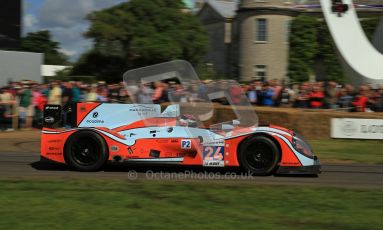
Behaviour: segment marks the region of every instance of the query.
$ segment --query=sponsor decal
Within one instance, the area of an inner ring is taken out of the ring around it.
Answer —
[[[383,119],[368,119],[346,118],[331,118],[331,137],[336,138],[343,138],[364,139],[383,139]]]
[[[117,146],[111,146],[110,148],[112,152],[116,152],[119,151],[119,147]]]
[[[283,162],[279,165],[282,166],[299,166],[301,165],[297,162]]]
[[[202,145],[206,146],[224,146],[224,140],[212,140],[214,141],[207,142]]]
[[[53,124],[55,120],[54,117],[50,116],[46,117],[44,119],[45,122],[51,124],[52,122]]]
[[[46,155],[62,155],[62,153],[60,152],[47,152]]]
[[[136,112],[155,112],[156,110],[156,108],[148,106],[140,105],[135,105],[137,106],[133,106],[133,108],[129,109],[129,111]]]
[[[57,139],[55,140],[49,140],[46,142],[51,143],[58,143],[62,141],[63,140]]]
[[[171,139],[171,143],[178,143],[178,139]]]
[[[93,118],[97,118],[99,114],[97,113],[99,112],[93,112],[92,116]]]
[[[86,110],[87,109],[83,106],[80,107],[80,112],[85,112]]]
[[[181,149],[191,149],[191,140],[181,140]]]
[[[361,125],[361,132],[364,133],[373,133],[371,134],[378,133],[383,133],[383,125]]]
[[[59,150],[61,148],[55,147],[48,147],[48,150]]]
[[[356,124],[354,123],[356,122],[350,121],[344,121],[342,125],[341,129],[344,135],[349,136],[351,136],[356,133],[358,128]]]
[[[153,108],[154,109],[151,108],[149,109],[131,109],[128,111],[135,112],[152,112],[157,111]]]
[[[224,146],[204,146],[203,149],[203,164],[204,166],[213,167],[223,167],[224,165]]]
[[[203,164],[203,166],[208,167],[224,167],[224,161],[204,161]]]
[[[60,106],[46,106],[45,109],[48,110],[59,110],[60,108]]]
[[[147,117],[157,113],[157,109],[154,107],[147,106],[141,105],[136,105],[129,109],[129,112],[134,112],[141,116]]]
[[[94,123],[92,124],[96,123],[100,123],[103,124],[104,122],[104,120],[86,120],[86,123]]]

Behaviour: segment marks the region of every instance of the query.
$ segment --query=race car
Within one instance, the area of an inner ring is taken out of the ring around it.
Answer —
[[[253,175],[290,174],[319,174],[321,167],[319,161],[308,143],[296,133],[288,129],[273,125],[259,126],[253,108],[244,106],[237,93],[231,98],[225,94],[224,90],[230,91],[235,86],[225,83],[218,91],[209,94],[208,98],[216,98],[220,95],[226,95],[228,102],[237,101],[241,106],[223,106],[224,111],[229,108],[234,108],[233,114],[242,119],[236,119],[213,124],[205,125],[201,121],[211,120],[213,116],[222,117],[229,113],[221,114],[214,110],[217,106],[204,102],[204,104],[173,102],[162,109],[160,104],[78,103],[72,106],[70,118],[71,122],[70,128],[59,128],[62,118],[62,108],[57,105],[46,105],[44,112],[44,126],[41,139],[41,159],[66,164],[76,171],[101,171],[107,162],[124,162],[129,168],[129,163],[142,164],[170,164],[182,166],[223,167],[239,167]],[[153,68],[131,72],[125,75],[131,80],[133,75],[142,78],[144,72],[151,76],[150,81],[164,80],[164,76],[171,77],[178,76],[182,83],[181,75],[192,76],[191,72],[185,75],[185,70],[191,68],[189,64],[182,62],[178,62],[174,71],[174,63]],[[201,113],[205,106],[209,109]],[[138,81],[129,81],[131,85]],[[149,81],[143,81],[146,86]]]

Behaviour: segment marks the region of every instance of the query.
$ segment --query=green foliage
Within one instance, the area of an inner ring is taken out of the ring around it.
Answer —
[[[212,80],[217,79],[217,75],[212,65],[208,65],[204,63],[197,66],[196,71],[198,75],[198,77],[202,80]]]
[[[44,64],[55,65],[64,65],[68,64],[68,58],[66,55],[59,51],[61,45],[57,42],[52,40],[52,36],[48,30],[41,31],[33,32],[27,34],[25,38],[24,36],[21,41],[21,49],[24,51],[42,53],[44,54]]]
[[[310,143],[315,151],[322,162],[330,163],[346,163],[344,162],[353,163],[362,163],[366,164],[370,163],[377,164],[383,164],[383,154],[381,154],[381,151],[376,151],[383,148],[383,142],[375,140],[362,140],[364,141],[356,140],[328,139],[323,139],[321,140],[310,140]]]
[[[366,34],[366,35],[370,41],[372,41],[375,31],[380,20],[380,18],[376,17],[372,17],[374,18],[370,18],[362,20],[361,19],[361,24],[363,29]]]
[[[316,41],[317,37],[317,29],[318,23],[316,17],[303,16],[299,16],[293,20],[291,26],[291,31],[289,41],[290,46],[289,59],[288,75],[292,82],[298,82],[307,81],[309,77],[312,67],[314,63],[314,58],[317,53],[317,48],[318,46]]]
[[[70,76],[71,70],[71,68],[66,68],[62,70],[60,70],[55,72],[55,76],[49,77],[44,78],[44,81],[47,82],[51,81],[52,80],[68,81],[72,80]]]
[[[289,78],[290,76],[290,81],[293,82],[303,82],[308,81],[311,70],[309,65],[303,60],[297,57],[292,57],[290,56],[289,60],[288,73]]]
[[[109,81],[116,81],[121,79],[121,74],[129,68],[134,68],[176,59],[184,59],[189,61],[194,64],[197,64],[207,52],[208,37],[200,22],[196,16],[182,11],[184,7],[182,1],[166,0],[156,0],[150,1],[132,0],[113,7],[92,13],[86,17],[92,23],[85,36],[94,40],[95,44],[93,50],[83,55],[74,68],[74,73],[81,74],[91,74],[103,79],[107,77]],[[91,62],[97,60],[97,65]],[[107,62],[103,64],[101,60]]]
[[[324,65],[324,68],[327,80],[337,81],[341,83],[345,82],[345,78],[342,65],[341,65],[338,53],[337,53],[335,44],[331,36],[330,32],[326,23],[322,23],[318,28],[318,53],[316,58],[322,60]]]
[[[161,229],[172,230],[205,229],[209,230],[240,229],[269,229],[296,230],[343,229],[354,230],[367,229],[371,230],[382,229],[383,191],[378,188],[348,188],[341,185],[332,188],[323,186],[314,187],[314,180],[320,180],[325,173],[317,178],[284,178],[309,185],[274,185],[264,185],[276,178],[255,178],[251,180],[204,180],[196,181],[147,179],[143,178],[135,181],[125,179],[81,180],[70,177],[66,180],[57,178],[40,180],[2,179],[0,183],[0,223],[3,229],[21,230],[30,229],[90,229],[94,230],[115,229]],[[163,178],[172,178],[179,173],[165,174],[160,173]],[[147,174],[159,178],[160,172]]]
[[[96,76],[96,78],[109,82],[114,82],[121,81],[123,72],[127,70],[124,59],[118,56],[105,55],[101,52],[97,50],[93,50],[83,54],[74,66],[71,75],[77,76],[78,75]]]
[[[289,62],[288,75],[293,82],[297,82],[308,81],[310,73],[314,72],[313,65],[315,61],[320,61],[324,65],[320,67],[323,68],[326,79],[343,83],[346,81],[342,66],[335,45],[325,21],[319,22],[316,17],[304,16],[299,16],[292,21],[290,37],[290,45]],[[376,27],[379,22],[379,18],[370,18],[361,20],[362,26],[368,38],[372,40]]]

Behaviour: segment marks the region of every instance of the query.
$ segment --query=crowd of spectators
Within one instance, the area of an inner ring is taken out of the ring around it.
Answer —
[[[206,101],[209,93],[224,90],[230,94],[232,103],[239,104],[243,102],[243,91],[251,104],[258,106],[290,107],[312,109],[333,109],[358,112],[383,112],[383,85],[360,85],[357,89],[348,84],[342,85],[332,82],[306,82],[298,84],[282,85],[277,79],[266,82],[256,81],[246,84],[233,84],[228,80],[209,80],[191,83],[186,86],[173,81],[163,82],[159,81],[152,84],[146,84],[139,86],[130,83],[108,84],[101,82],[91,84],[75,81],[67,82],[53,81],[48,84],[40,84],[27,80],[19,82],[12,82],[0,89],[0,129],[11,129],[11,121],[13,117],[17,117],[21,128],[29,128],[36,124],[42,117],[43,109],[45,104],[61,105],[64,109],[77,102],[144,103],[162,103],[170,100],[180,102]],[[214,101],[224,104],[229,103],[221,98]]]
[[[249,85],[245,85],[244,87],[251,102],[257,105],[279,106],[299,108],[316,109],[334,109],[352,112],[383,112],[383,85],[373,85],[371,84],[361,85],[356,88],[350,84],[342,85],[332,81],[326,82],[306,82],[298,84],[292,84],[288,86],[281,86],[278,80],[273,80],[267,83],[256,81]]]

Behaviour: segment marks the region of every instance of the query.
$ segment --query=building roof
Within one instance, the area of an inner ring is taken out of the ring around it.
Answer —
[[[236,10],[238,9],[238,2],[236,1],[227,1],[220,0],[222,1],[216,0],[206,0],[205,4],[208,4],[223,17],[226,18],[234,18],[236,14]]]

